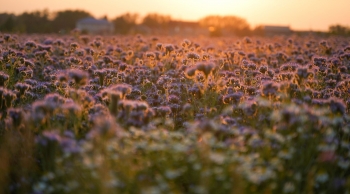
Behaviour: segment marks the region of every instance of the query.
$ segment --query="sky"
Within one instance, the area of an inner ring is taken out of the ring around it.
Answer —
[[[234,15],[246,19],[252,28],[258,25],[280,25],[289,26],[294,30],[319,30],[326,31],[330,25],[338,24],[346,26],[350,26],[350,0],[0,0],[0,13],[3,12],[19,14],[27,11],[31,11],[47,9],[51,12],[72,9],[78,9],[87,11],[96,17],[108,16],[109,20],[127,12],[140,14],[140,16],[144,16],[148,13],[157,13],[169,15],[174,19],[196,21],[208,15]]]

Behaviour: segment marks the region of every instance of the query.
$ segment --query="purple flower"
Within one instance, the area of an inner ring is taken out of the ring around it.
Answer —
[[[277,94],[279,87],[279,85],[278,84],[271,81],[268,82],[263,84],[263,87],[261,93],[262,91],[262,96],[275,96]]]
[[[68,74],[70,78],[74,80],[74,82],[78,85],[76,86],[81,86],[86,84],[88,79],[88,74],[84,71],[76,69],[73,69],[69,70]]]
[[[1,71],[0,72],[0,86],[4,87],[6,82],[9,80],[9,75],[8,75],[5,73]]]

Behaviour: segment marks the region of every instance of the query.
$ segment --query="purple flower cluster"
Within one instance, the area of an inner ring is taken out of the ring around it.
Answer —
[[[185,136],[195,134],[200,145],[192,146],[201,150],[217,150],[212,160],[219,166],[225,161],[219,152],[226,149],[231,155],[250,153],[244,156],[251,166],[242,164],[243,173],[247,182],[260,184],[269,178],[281,176],[291,182],[292,178],[285,174],[281,175],[283,164],[295,167],[289,170],[302,171],[300,182],[307,182],[304,177],[310,177],[318,171],[322,172],[317,180],[322,182],[325,178],[322,173],[327,165],[335,169],[336,176],[341,176],[340,169],[349,166],[344,159],[349,148],[350,80],[350,57],[349,40],[341,38],[329,38],[325,40],[317,37],[267,38],[254,38],[209,40],[201,38],[185,39],[173,37],[145,37],[139,36],[117,37],[80,35],[74,36],[53,35],[47,36],[27,35],[0,35],[0,41],[6,37],[10,36],[12,41],[0,45],[0,135],[17,131],[23,135],[25,130],[37,141],[33,142],[36,152],[31,157],[37,159],[41,173],[54,169],[56,158],[49,153],[54,149],[62,154],[88,157],[89,153],[80,145],[94,144],[102,154],[113,148],[99,147],[97,142],[113,139],[123,146],[128,147],[127,138],[133,139],[135,134],[160,130],[178,132]],[[300,160],[296,167],[288,160],[309,153],[315,158],[323,158],[318,161]],[[335,184],[338,189],[342,189],[344,180],[329,181],[329,185]],[[303,170],[304,166],[312,166],[315,172],[308,174]],[[139,150],[148,142],[154,142],[151,138],[137,145]],[[253,157],[254,153],[268,156],[259,160]],[[165,147],[151,145],[148,149],[161,150]],[[183,149],[182,145],[173,144],[179,153]],[[132,149],[126,156],[140,153]],[[175,177],[176,173],[167,171],[168,177]],[[265,170],[265,165],[277,165]],[[197,151],[189,150],[187,157]],[[315,144],[309,145],[308,140],[313,140]],[[258,173],[261,179],[254,177]],[[275,174],[268,174],[270,169]],[[203,149],[201,145],[210,146]],[[343,173],[349,176],[348,170]],[[323,144],[333,144],[328,147]],[[225,179],[219,176],[217,180]],[[135,159],[132,163],[140,162]]]

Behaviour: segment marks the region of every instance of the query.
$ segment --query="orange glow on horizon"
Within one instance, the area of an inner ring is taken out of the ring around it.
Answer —
[[[350,0],[344,0],[331,1],[327,0],[310,0],[306,1],[300,0],[289,1],[271,0],[212,0],[208,1],[200,0],[179,0],[175,1],[169,0],[130,0],[126,1],[114,0],[62,0],[58,1],[54,0],[16,0],[14,1],[0,0],[0,12],[5,12],[19,14],[25,11],[30,11],[48,9],[50,12],[69,9],[78,9],[88,11],[96,17],[101,17],[105,15],[110,19],[127,12],[140,14],[141,17],[149,13],[157,13],[169,15],[174,19],[195,21],[208,15],[234,15],[246,19],[249,24],[253,27],[260,24],[279,25],[285,25],[289,26],[293,29],[308,30],[327,30],[330,25],[337,24],[350,26],[350,13],[348,9],[350,6]]]

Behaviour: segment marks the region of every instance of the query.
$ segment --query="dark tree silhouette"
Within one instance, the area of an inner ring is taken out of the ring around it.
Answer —
[[[89,13],[82,10],[65,10],[51,13],[47,10],[42,11],[26,12],[19,15],[16,15],[4,13],[0,13],[0,31],[5,32],[41,33],[51,33],[68,32],[74,29],[76,26],[77,21],[86,17],[94,17]],[[149,33],[160,34],[168,34],[175,24],[170,16],[155,13],[151,13],[142,18],[141,25],[138,25],[139,14],[126,13],[116,17],[112,21],[115,27],[115,33],[120,34],[130,34],[134,28],[134,30],[143,29]],[[217,16],[208,16],[198,21],[200,25],[209,29],[212,36],[220,36],[223,34],[245,36],[251,33],[249,25],[246,20],[235,16]],[[335,28],[334,32],[339,33],[339,29]]]
[[[115,33],[120,34],[128,34],[132,28],[136,26],[137,25],[137,21],[139,17],[139,15],[137,14],[126,13],[116,17],[112,22],[114,24],[115,28]]]
[[[348,27],[337,24],[338,25],[333,25],[329,26],[329,34],[334,35],[350,36],[350,28]]]
[[[9,14],[3,13],[5,14],[0,14],[0,31],[5,32],[14,32],[15,30],[16,25],[15,16],[13,14]]]
[[[76,24],[77,21],[83,18],[87,17],[91,17],[93,16],[89,13],[85,11],[79,10],[67,10],[63,11],[60,11],[55,13],[55,16],[52,22],[53,33],[54,32],[56,33],[62,30],[67,31],[69,31],[75,28]]]
[[[44,10],[42,11],[26,12],[22,14],[17,17],[17,22],[18,28],[27,33],[48,33],[52,32],[51,26],[49,18],[49,14],[48,10]]]
[[[169,24],[171,20],[171,18],[170,16],[153,13],[146,15],[143,19],[142,24],[148,27],[155,29],[164,29],[168,28]]]

